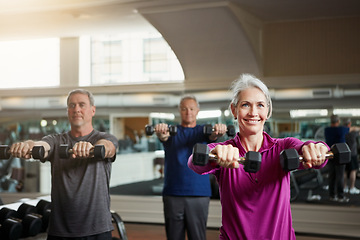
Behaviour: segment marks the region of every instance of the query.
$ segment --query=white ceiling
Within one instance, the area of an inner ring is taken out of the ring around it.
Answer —
[[[262,74],[262,67],[257,50],[252,47],[244,30],[239,21],[231,11],[230,5],[240,8],[255,19],[251,24],[260,24],[266,22],[274,22],[355,16],[360,16],[360,0],[235,0],[229,1],[219,0],[215,1],[209,0],[67,0],[0,0],[0,41],[22,39],[52,37],[72,37],[105,33],[158,30],[168,42],[178,57],[184,70],[186,79],[193,79],[191,87],[194,91],[202,91],[228,88],[228,82],[205,86],[196,84],[196,79],[208,79],[214,82],[218,79],[234,79],[242,72],[250,72],[258,75]],[[289,87],[306,88],[314,88],[327,85],[332,88],[339,85],[344,88],[360,87],[360,80],[357,75],[346,77],[340,84],[338,78],[331,76],[314,78],[309,76],[307,81],[300,81],[296,78],[291,78],[286,83]],[[285,88],[283,79],[270,79],[274,86],[280,86]],[[350,105],[354,100],[348,100]]]
[[[134,31],[153,27],[138,12],[144,11],[148,13],[170,13],[176,10],[189,8],[201,10],[201,12],[205,12],[213,6],[224,5],[230,3],[235,3],[264,22],[277,21],[286,21],[304,19],[309,19],[328,18],[350,16],[358,16],[360,11],[360,1],[356,0],[304,0],[300,1],[288,0],[235,0],[229,1],[217,0],[107,0],[29,0],[0,0],[0,25],[1,33],[0,40],[29,37],[59,37],[78,36],[82,34],[92,34],[98,32],[108,32],[112,33],[116,30],[123,31]]]

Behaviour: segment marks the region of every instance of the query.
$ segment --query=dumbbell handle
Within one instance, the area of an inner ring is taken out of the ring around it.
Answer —
[[[218,156],[212,153],[210,153],[208,154],[209,158],[209,161],[216,161],[218,160]],[[239,157],[238,159],[237,157],[237,162],[243,165],[245,164],[246,158],[244,157]]]
[[[334,154],[330,151],[326,153],[325,156],[326,159],[333,158],[334,156]],[[302,155],[299,155],[299,160],[300,162],[304,162],[305,159],[304,158]]]
[[[259,171],[261,164],[261,154],[258,152],[254,151],[250,151],[246,153],[245,157],[238,157],[237,160],[238,163],[243,165],[246,172],[254,173]],[[217,160],[218,158],[215,154],[209,153],[208,156],[209,161],[210,161],[210,159],[213,164],[213,160]]]
[[[219,159],[219,158],[216,154],[209,152],[209,147],[205,144],[198,143],[194,145],[193,150],[193,157],[192,161],[194,165],[204,166],[209,163],[214,166],[214,162],[217,165],[215,161]],[[236,161],[244,166],[244,171],[254,173],[259,171],[260,170],[261,162],[261,154],[258,152],[253,151],[249,151],[247,152],[246,152],[245,156],[236,158]]]
[[[73,154],[74,153],[73,149],[69,149],[68,152],[69,154]],[[91,148],[90,150],[90,154],[93,155],[94,153],[94,148]]]
[[[212,132],[216,131],[215,130],[214,126],[212,129]],[[226,132],[230,131],[228,130],[228,128]]]
[[[212,128],[212,132],[216,131],[215,130],[215,128]],[[230,131],[228,130],[225,132],[228,133]]]

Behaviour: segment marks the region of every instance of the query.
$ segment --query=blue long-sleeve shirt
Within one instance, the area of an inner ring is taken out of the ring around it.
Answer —
[[[330,146],[331,146],[336,143],[346,143],[345,136],[349,131],[349,128],[344,126],[338,126],[336,127],[326,127],[325,130],[324,134],[325,134],[326,143]]]
[[[211,190],[209,176],[204,175],[204,176],[197,174],[187,167],[187,161],[192,153],[193,147],[196,143],[208,143],[209,141],[207,137],[203,133],[203,125],[198,125],[193,128],[184,127],[178,124],[177,129],[177,134],[174,136],[170,136],[166,142],[163,142],[165,153],[165,165],[164,184],[163,195],[174,196],[211,196]]]

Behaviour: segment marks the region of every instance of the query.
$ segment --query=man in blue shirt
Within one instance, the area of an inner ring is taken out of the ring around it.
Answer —
[[[189,157],[192,153],[193,146],[197,143],[206,143],[213,142],[219,137],[224,135],[227,130],[226,125],[222,124],[215,124],[214,130],[210,136],[205,136],[203,132],[203,126],[197,125],[196,120],[197,115],[200,109],[199,104],[194,96],[185,96],[180,100],[179,110],[181,118],[181,124],[177,126],[177,134],[174,136],[170,136],[168,125],[163,123],[157,124],[154,128],[157,136],[163,144],[165,152],[165,167],[163,197],[165,224],[167,239],[176,240],[184,240],[186,231],[189,240],[206,240],[206,227],[211,190],[209,176],[204,176],[197,174],[188,168],[187,163]]]
[[[344,196],[344,179],[345,165],[337,165],[333,159],[329,159],[327,164],[329,171],[329,192],[330,200],[332,201],[344,203],[349,202],[349,198]],[[331,115],[331,123],[330,127],[325,127],[325,140],[328,146],[332,147],[331,146],[336,143],[345,143],[345,135],[349,132],[349,128],[344,126],[340,126],[340,120],[338,115]]]

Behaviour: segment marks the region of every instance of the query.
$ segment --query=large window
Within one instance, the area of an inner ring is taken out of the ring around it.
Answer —
[[[154,38],[150,39],[144,39],[144,43],[143,41],[144,47],[144,72],[147,73],[163,73],[168,71],[167,61],[168,59],[167,52],[166,43],[163,38]]]
[[[123,65],[122,60],[123,56],[122,41],[117,39],[113,39],[110,37],[105,39],[101,38],[93,38],[91,45],[91,60],[92,80],[92,84],[96,85],[101,84],[108,84],[117,83],[121,82],[122,71]]]
[[[59,54],[60,42],[58,38],[53,38],[49,39],[40,39],[16,41],[4,41],[0,42],[0,82],[1,80],[0,88],[4,89],[13,88],[45,87],[59,86],[60,80],[59,76],[60,64]]]
[[[159,33],[133,33],[129,34],[123,34],[107,36],[93,37],[80,37],[80,86],[121,84],[166,82],[183,81],[184,75],[179,62],[171,48]]]

